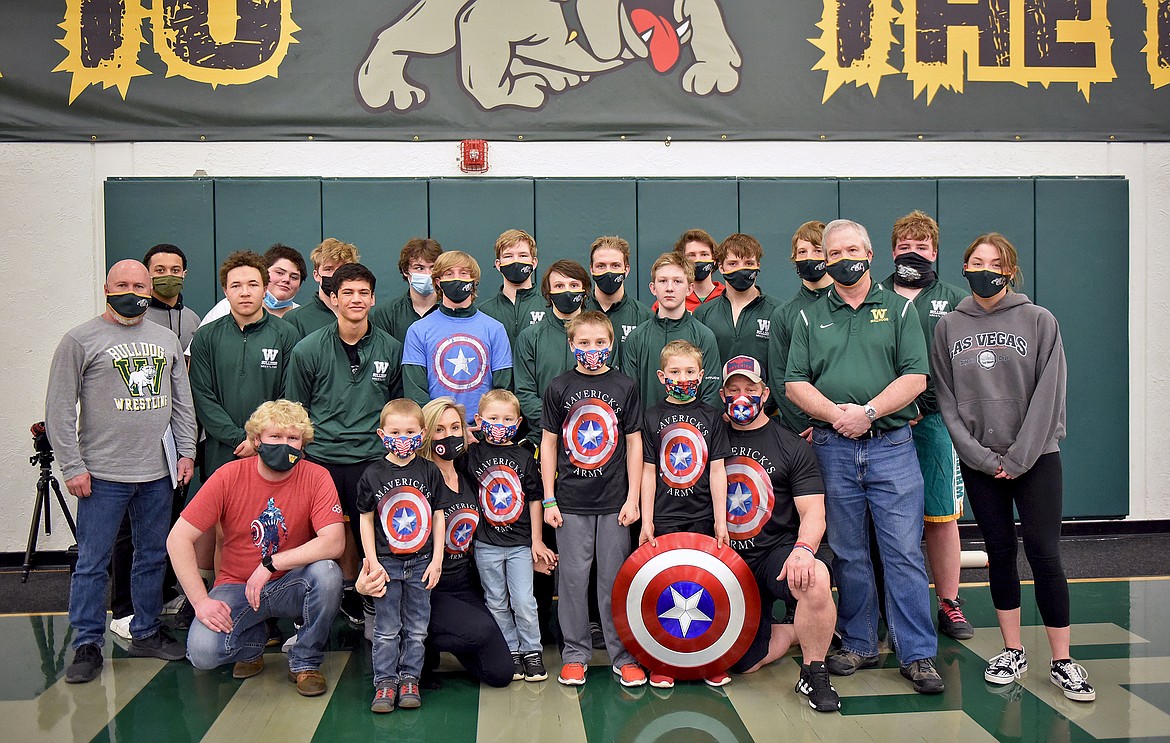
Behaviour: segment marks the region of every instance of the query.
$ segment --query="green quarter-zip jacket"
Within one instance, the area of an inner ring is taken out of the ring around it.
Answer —
[[[798,434],[814,424],[812,419],[802,410],[786,397],[784,383],[793,328],[801,310],[810,306],[828,292],[829,286],[822,289],[810,289],[802,283],[796,295],[786,303],[776,307],[771,318],[766,370],[770,381],[771,394],[770,399],[777,402],[779,409],[779,422],[786,428]]]
[[[320,298],[319,293],[314,293],[311,301],[292,310],[282,318],[294,327],[302,339],[317,330],[332,324],[336,327],[337,317],[330,306]]]
[[[934,336],[934,330],[940,318],[954,310],[961,301],[969,295],[960,288],[937,279],[929,286],[922,289],[912,301],[917,311],[929,354]],[[933,376],[928,381],[927,388],[916,400],[922,415],[939,412],[934,380]],[[894,290],[894,282],[892,274],[882,285]]]
[[[672,340],[686,340],[700,349],[704,360],[704,374],[699,391],[699,398],[718,408],[723,406],[719,394],[721,383],[721,366],[717,341],[711,330],[696,320],[690,313],[677,320],[654,317],[640,324],[628,336],[620,357],[620,370],[635,380],[645,410],[664,397],[664,389],[657,377],[657,372],[660,368],[660,355],[663,347]]]
[[[566,330],[566,321],[559,318],[550,310],[540,322],[521,331],[515,343],[515,354],[513,358],[515,387],[522,414],[529,426],[527,438],[536,444],[540,444],[541,430],[541,410],[543,390],[557,377],[576,366],[575,356],[569,345]]]
[[[502,290],[495,296],[476,304],[476,309],[497,320],[504,326],[510,346],[514,349],[518,335],[525,328],[539,323],[546,314],[551,314],[551,310],[537,287],[517,290],[515,303],[509,299]]]

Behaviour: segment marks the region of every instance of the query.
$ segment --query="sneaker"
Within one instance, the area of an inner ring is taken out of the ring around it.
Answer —
[[[163,615],[173,615],[178,613],[187,602],[185,596],[180,593],[174,598],[164,603],[161,613]]]
[[[900,671],[902,676],[911,681],[916,692],[922,694],[934,694],[941,693],[945,688],[941,677],[934,667],[933,660],[928,658],[913,661],[906,665],[901,666]]]
[[[110,631],[115,635],[123,640],[130,641],[133,639],[130,630],[130,624],[134,615],[129,615],[125,617],[112,619],[110,623]]]
[[[295,633],[283,642],[281,649],[283,653],[287,654],[290,650],[296,644],[298,635]]]
[[[318,696],[324,694],[327,688],[327,684],[325,679],[318,669],[311,669],[298,672],[288,671],[288,677],[289,681],[296,684],[297,692],[303,696],[308,697]]]
[[[274,618],[268,618],[266,622],[267,637],[265,647],[273,647],[282,646],[286,638],[279,626],[278,621]]]
[[[815,662],[807,665],[802,665],[795,691],[806,696],[810,707],[819,712],[830,712],[840,710],[841,705],[839,696],[832,684],[825,663],[821,662]]]
[[[522,659],[523,667],[523,679],[527,682],[535,682],[547,680],[548,675],[544,666],[542,657],[540,651],[531,651],[524,654]]]
[[[85,643],[76,649],[73,662],[66,670],[65,678],[67,683],[85,683],[91,681],[99,675],[104,662],[101,649],[98,645],[91,643]]]
[[[1060,687],[1066,697],[1075,701],[1086,702],[1095,700],[1095,690],[1087,681],[1087,672],[1083,667],[1069,659],[1052,661],[1050,676],[1052,683]]]
[[[1004,648],[1002,652],[991,659],[984,673],[984,677],[987,682],[1000,685],[1006,685],[1023,678],[1027,672],[1027,661],[1025,649]]]
[[[718,672],[704,678],[704,681],[708,686],[716,688],[723,687],[731,682],[731,677],[725,672]]]
[[[250,661],[239,661],[234,664],[232,674],[232,678],[240,680],[250,678],[259,674],[263,671],[265,664],[263,654]]]
[[[957,597],[953,600],[939,597],[938,628],[940,632],[957,640],[965,640],[974,637],[974,629],[964,615],[960,608],[964,600]]]
[[[398,707],[405,709],[413,709],[421,706],[421,698],[419,686],[417,679],[409,678],[404,678],[399,686],[398,701]]]
[[[562,684],[568,686],[579,686],[584,684],[586,679],[586,666],[581,663],[564,663],[558,677],[558,681]]]
[[[637,663],[628,663],[620,667],[612,666],[612,671],[619,676],[619,681],[622,686],[629,687],[639,687],[645,685],[647,681],[645,672]]]
[[[176,661],[184,659],[186,655],[185,645],[173,638],[165,628],[160,627],[158,631],[149,637],[133,639],[129,644],[128,651],[130,655],[138,657],[153,657],[169,661]]]
[[[373,713],[386,713],[393,712],[396,705],[396,699],[397,685],[392,683],[383,683],[378,685],[370,708]]]
[[[521,652],[512,652],[511,654],[513,667],[512,681],[523,680],[525,673],[523,658]]]
[[[196,617],[193,605],[189,602],[185,601],[183,605],[175,615],[172,621],[172,627],[175,629],[185,630],[189,629]]]
[[[648,678],[648,682],[651,687],[662,689],[670,689],[674,687],[675,681],[672,677],[656,672],[651,672]]]
[[[345,589],[342,594],[342,598],[339,611],[353,627],[360,628],[364,626],[364,618],[363,597],[353,589]]]
[[[604,635],[601,625],[597,622],[590,622],[590,628],[591,642],[593,649],[605,649],[606,647]]]
[[[828,657],[825,662],[827,670],[834,675],[843,676],[850,676],[859,669],[876,667],[878,663],[878,656],[865,656],[843,649],[839,649]]]

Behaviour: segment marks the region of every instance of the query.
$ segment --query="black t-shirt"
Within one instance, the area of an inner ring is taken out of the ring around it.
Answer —
[[[473,481],[463,473],[459,472],[459,493],[447,488],[444,512],[446,524],[441,580],[438,589],[445,589],[458,585],[464,585],[469,582],[473,555],[473,541],[481,521],[475,500],[475,486]]]
[[[555,378],[544,391],[541,420],[542,428],[558,436],[556,499],[561,511],[579,515],[602,515],[619,512],[628,494],[626,435],[641,431],[642,415],[637,383],[625,374],[612,369],[598,375],[583,374],[575,368]]]
[[[476,535],[476,540],[498,547],[531,546],[531,520],[529,502],[543,500],[543,490],[536,463],[531,453],[515,444],[495,445],[484,443],[474,443],[468,449],[463,461],[474,482],[482,525]]]
[[[383,457],[367,467],[358,483],[357,494],[357,507],[360,513],[374,512],[375,516],[375,544],[378,557],[404,560],[418,556],[427,556],[433,553],[432,537],[433,513],[444,510],[449,492],[442,475],[434,463],[417,456],[405,465],[395,465]]]
[[[793,498],[825,493],[824,485],[810,445],[794,433],[770,420],[763,427],[749,431],[728,430],[732,455],[726,461],[728,488],[727,518],[732,547],[749,562],[766,554],[776,547],[792,545],[796,542],[799,529],[799,517]]]
[[[676,404],[664,401],[653,406],[646,413],[643,435],[643,461],[654,465],[657,472],[653,519],[655,525],[685,526],[697,523],[714,523],[710,479],[710,461],[727,459],[731,453],[725,424],[720,411],[698,399],[684,404]]]

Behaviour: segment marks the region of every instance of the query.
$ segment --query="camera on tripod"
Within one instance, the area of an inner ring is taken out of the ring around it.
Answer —
[[[52,474],[53,452],[46,430],[45,421],[33,423],[30,429],[33,439],[34,455],[30,457],[30,464],[40,468],[40,475],[36,488],[36,496],[22,571],[22,583],[26,583],[36,558],[38,535],[38,528],[42,521],[45,534],[51,536],[50,505],[50,491],[55,497],[71,532],[76,540],[76,526],[67,504],[62,495],[58,481]],[[76,543],[68,551],[75,562]]]
[[[30,459],[30,464],[43,466],[46,464],[51,464],[53,460],[53,452],[51,444],[48,438],[45,423],[46,422],[42,421],[33,424],[30,428],[30,432],[33,438],[34,454]]]

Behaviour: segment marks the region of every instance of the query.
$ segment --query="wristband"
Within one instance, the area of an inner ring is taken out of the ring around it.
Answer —
[[[542,507],[547,510],[548,509],[557,506],[557,502],[554,497],[546,500],[542,501]]]
[[[274,573],[278,570],[273,566],[272,555],[264,556],[261,561],[261,565],[267,569],[270,573]]]
[[[809,544],[802,542],[797,541],[794,546],[794,549],[802,549],[806,550],[815,557],[815,552]]]

